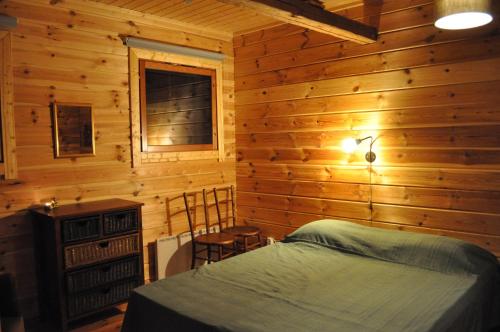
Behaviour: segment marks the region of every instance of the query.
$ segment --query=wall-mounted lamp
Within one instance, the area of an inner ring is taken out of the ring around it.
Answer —
[[[435,0],[435,9],[436,17],[435,26],[442,29],[452,30],[456,30],[473,28],[488,24],[493,20],[491,13],[491,5],[490,0]]]
[[[367,137],[360,139],[348,138],[342,141],[342,147],[343,151],[347,153],[351,153],[355,151],[361,142],[362,142],[368,139],[370,140],[369,151],[365,154],[365,158],[367,162],[373,163],[376,159],[376,155],[372,150],[374,140],[372,136],[367,136]]]
[[[368,169],[369,175],[369,192],[368,205],[370,212],[370,217],[369,221],[372,222],[373,216],[373,205],[372,200],[373,200],[372,177],[372,164],[376,159],[376,154],[372,151],[373,145],[375,140],[374,140],[373,136],[368,136],[361,139],[347,138],[342,141],[342,148],[346,153],[350,153],[354,152],[361,143],[366,140],[370,139],[369,151],[365,154],[365,158],[369,163]]]

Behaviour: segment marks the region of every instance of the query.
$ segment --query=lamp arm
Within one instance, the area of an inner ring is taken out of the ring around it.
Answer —
[[[374,137],[372,135],[362,138],[355,139],[356,145],[358,145],[362,142],[368,139],[370,140],[369,149],[369,153],[368,151],[365,155],[365,159],[369,162],[368,166],[369,178],[369,189],[368,206],[370,213],[370,218],[369,216],[370,224],[372,224],[373,220],[373,205],[372,198],[373,200],[372,178],[372,174],[373,170],[372,168],[372,164],[376,159],[376,155],[373,151],[373,145],[375,141]]]
[[[370,147],[373,144],[374,140],[373,141],[373,136],[370,135],[370,136],[365,137],[361,139],[356,139],[356,143],[359,145],[362,142],[368,139],[370,139]]]

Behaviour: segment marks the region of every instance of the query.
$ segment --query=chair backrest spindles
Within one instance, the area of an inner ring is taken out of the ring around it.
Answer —
[[[204,207],[204,215],[205,219],[206,233],[208,234],[210,233],[209,216],[209,210],[207,200],[207,196],[206,189],[203,189],[202,191]]]
[[[190,210],[188,198],[188,195],[185,191],[183,194],[186,212],[188,220],[190,233],[191,234],[191,238],[194,239],[194,230],[192,216]]]
[[[213,190],[215,202],[217,213],[219,228],[222,232],[222,221],[220,209],[217,192],[217,189],[215,188],[213,188]]]
[[[231,185],[229,189],[230,190],[231,204],[231,210],[232,216],[231,214],[233,227],[236,226],[236,208],[234,196],[234,185]]]
[[[214,197],[217,210],[217,213],[219,224],[220,229],[222,229],[222,216],[220,210],[220,206],[218,196],[218,190],[222,190],[226,191],[226,206],[229,207],[229,198],[231,203],[231,211],[226,210],[226,221],[227,227],[236,227],[236,213],[234,197],[234,187],[232,184],[230,187],[220,188],[222,189],[213,188]],[[229,219],[232,218],[232,222],[230,225]]]

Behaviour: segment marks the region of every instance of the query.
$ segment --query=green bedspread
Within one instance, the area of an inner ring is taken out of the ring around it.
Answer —
[[[443,260],[441,250],[443,238],[422,236],[432,242],[430,254],[426,248],[424,263],[417,258],[413,259],[414,248],[405,253],[404,243],[410,243],[411,248],[415,247],[413,235],[400,235],[388,230],[389,241],[371,228],[365,232],[364,227],[337,221],[329,221],[348,228],[347,232],[360,231],[359,236],[346,236],[343,229],[332,230],[338,238],[317,238],[315,232],[299,233],[288,238],[286,243],[278,243],[214,264],[209,265],[138,288],[131,296],[122,331],[253,331],[398,331],[486,331],[494,320],[496,311],[494,301],[497,294],[498,268],[496,260],[474,246],[472,255],[450,269],[451,263],[436,269],[434,260]],[[366,243],[366,237],[375,241]]]

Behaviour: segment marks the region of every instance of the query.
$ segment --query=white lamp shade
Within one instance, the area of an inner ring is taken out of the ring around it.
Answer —
[[[441,29],[454,30],[467,29],[481,26],[490,23],[493,19],[490,8],[490,0],[435,0],[436,18],[435,26]]]

